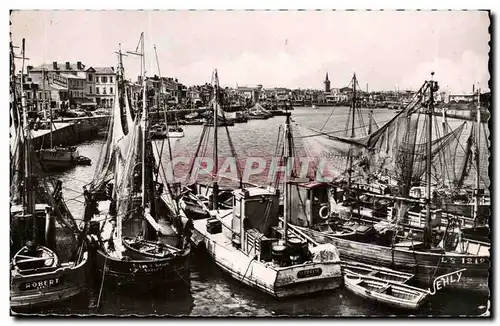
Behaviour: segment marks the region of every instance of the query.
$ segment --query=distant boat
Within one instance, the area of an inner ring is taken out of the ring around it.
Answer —
[[[315,105],[312,105],[313,110],[314,109],[315,109],[319,108]]]
[[[41,149],[36,152],[41,163],[45,169],[63,168],[67,168],[76,165],[78,157],[80,156],[77,147],[68,147],[56,146],[56,147],[45,149]]]
[[[184,131],[182,127],[178,126],[171,127],[167,129],[167,125],[163,123],[161,124],[156,124],[152,126],[151,127],[149,133],[151,138],[154,139],[158,139],[169,138],[180,138],[184,137]]]

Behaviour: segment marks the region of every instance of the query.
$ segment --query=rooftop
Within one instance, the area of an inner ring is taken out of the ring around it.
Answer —
[[[113,67],[92,67],[95,71],[96,74],[115,74],[115,72]]]
[[[67,69],[66,64],[66,62],[57,62],[57,70],[60,71],[84,71],[85,69],[85,65],[83,65],[80,61],[80,69],[78,69],[78,63],[70,63],[69,68],[70,69]],[[43,70],[50,71],[54,71],[54,63],[45,63],[41,65],[36,67],[31,68],[32,71],[39,71]]]

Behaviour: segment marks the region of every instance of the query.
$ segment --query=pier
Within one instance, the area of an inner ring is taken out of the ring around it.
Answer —
[[[53,145],[72,146],[84,141],[90,140],[96,138],[101,127],[96,122],[102,123],[103,119],[93,119],[90,123],[87,119],[70,121],[54,122],[52,133],[52,139]],[[49,146],[50,142],[50,129],[39,129],[32,131],[32,140],[34,148],[37,149]],[[109,117],[107,119],[109,122]]]

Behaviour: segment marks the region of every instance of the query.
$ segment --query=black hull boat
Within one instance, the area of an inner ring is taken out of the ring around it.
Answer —
[[[56,254],[46,247],[39,247],[40,258],[31,257],[23,252],[27,250],[25,246],[14,258],[14,265],[11,274],[10,307],[15,311],[19,311],[56,303],[68,300],[81,293],[85,290],[86,284],[86,265],[88,258],[88,253],[84,252],[81,260],[77,263],[71,262],[63,263],[59,263]]]
[[[92,261],[100,279],[101,288],[106,285],[116,286],[119,290],[132,288],[136,291],[155,293],[175,284],[189,284],[189,257],[190,253],[189,236],[189,226],[185,227],[183,219],[167,182],[153,181],[160,179],[161,163],[155,159],[148,120],[148,108],[143,101],[141,113],[133,117],[127,98],[127,85],[124,80],[120,51],[120,73],[117,77],[120,86],[115,94],[116,98],[108,134],[108,139],[99,159],[101,163],[88,192],[84,193],[86,198],[86,216],[91,222]],[[146,92],[145,76],[143,76],[143,92]],[[144,37],[142,33],[140,41],[143,47]],[[120,100],[123,95],[124,101]]]
[[[107,283],[111,281],[117,286],[127,289],[132,288],[136,289],[139,288],[146,291],[151,291],[158,287],[162,289],[171,286],[181,283],[189,284],[189,258],[190,250],[188,249],[174,257],[166,257],[163,259],[145,259],[139,255],[135,255],[137,259],[130,258],[124,259],[113,258],[101,250],[97,249],[93,253],[95,256],[96,268],[101,276],[101,281]],[[105,271],[103,274],[103,267]]]

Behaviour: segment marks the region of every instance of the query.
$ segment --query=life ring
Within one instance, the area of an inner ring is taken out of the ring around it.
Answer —
[[[319,216],[323,219],[327,219],[329,217],[329,213],[328,206],[324,206],[320,208],[319,212]]]

